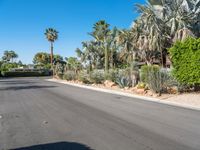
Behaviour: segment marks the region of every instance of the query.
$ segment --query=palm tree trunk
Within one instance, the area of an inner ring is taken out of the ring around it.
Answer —
[[[50,55],[51,59],[51,67],[53,70],[53,42],[51,42],[51,57]]]
[[[91,74],[92,70],[92,63],[90,59],[89,66],[89,71]]]
[[[108,68],[109,70],[108,65],[108,49],[106,45],[105,47],[105,72],[108,73]]]
[[[134,57],[132,53],[131,55],[131,59],[129,63],[130,65],[130,73],[132,82],[132,86],[136,86],[135,85],[134,83],[135,83],[134,79],[133,70],[133,63]]]
[[[164,59],[163,56],[164,58],[163,54],[163,50],[161,50],[161,58],[162,68],[164,68]]]
[[[113,49],[111,49],[111,53],[110,56],[111,54],[110,60],[111,64],[110,62],[111,66],[110,65],[111,69],[114,69],[113,58]]]

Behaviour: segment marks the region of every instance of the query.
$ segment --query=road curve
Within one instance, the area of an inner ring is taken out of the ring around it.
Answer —
[[[15,78],[11,79],[0,79],[0,150],[6,150],[10,149],[21,150],[200,150],[200,111],[193,110],[151,102],[115,95],[104,93],[46,81],[42,78]]]

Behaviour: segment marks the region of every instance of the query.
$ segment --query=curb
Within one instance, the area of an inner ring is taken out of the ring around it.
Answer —
[[[176,102],[171,102],[162,100],[155,98],[147,97],[145,96],[135,95],[128,93],[118,91],[109,89],[106,89],[95,87],[84,85],[69,83],[65,82],[61,80],[49,79],[44,79],[47,81],[52,82],[59,83],[72,86],[82,88],[91,90],[96,91],[112,94],[123,96],[127,97],[140,99],[146,101],[162,104],[166,104],[166,105],[179,107],[187,109],[196,110],[200,111],[200,108],[199,107],[191,106],[185,104],[181,104]]]

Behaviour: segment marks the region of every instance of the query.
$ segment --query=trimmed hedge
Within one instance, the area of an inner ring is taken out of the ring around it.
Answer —
[[[43,76],[48,76],[51,74],[49,72],[45,71],[36,71],[28,72],[14,71],[6,71],[1,73],[3,77],[28,77]]]
[[[189,85],[200,85],[200,38],[198,39],[190,38],[182,42],[176,42],[172,48],[170,48],[170,54],[173,66],[173,71],[172,73],[175,78],[181,83]]]

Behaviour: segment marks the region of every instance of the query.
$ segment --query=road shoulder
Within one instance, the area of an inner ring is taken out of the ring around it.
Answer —
[[[121,91],[109,89],[107,89],[95,87],[88,85],[84,85],[72,83],[67,82],[67,81],[55,79],[45,79],[46,81],[58,83],[72,86],[82,88],[91,90],[96,91],[112,94],[129,97],[153,102],[158,103],[169,105],[173,106],[180,107],[188,109],[196,110],[200,111],[200,94],[198,94],[194,96],[194,94],[177,95],[173,97],[165,99],[161,99],[157,98],[144,96],[128,93]],[[198,99],[199,97],[199,102],[195,99]]]

